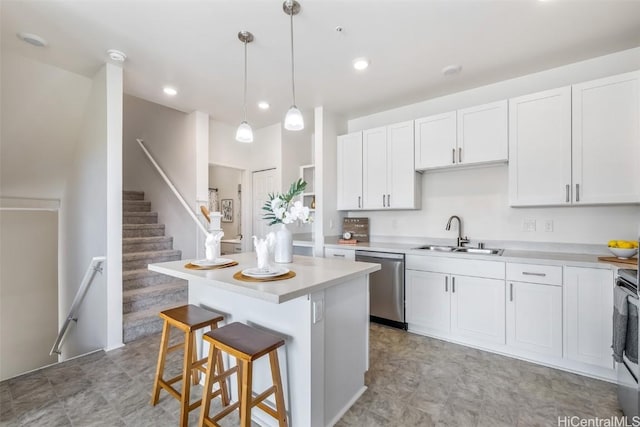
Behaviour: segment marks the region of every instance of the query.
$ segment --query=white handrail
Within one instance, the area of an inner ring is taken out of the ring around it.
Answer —
[[[206,237],[209,233],[201,221],[199,221],[195,213],[190,207],[162,169],[158,164],[145,146],[141,138],[137,138],[136,140],[146,155],[157,170],[166,183],[183,206],[194,221],[202,231]]]
[[[50,355],[57,354],[61,354],[60,347],[69,325],[71,321],[78,321],[77,312],[84,298],[93,279],[98,272],[102,272],[102,264],[107,258],[103,256],[99,256],[97,257],[93,257],[86,271],[79,288],[70,307],[69,313],[62,327],[50,352]]]

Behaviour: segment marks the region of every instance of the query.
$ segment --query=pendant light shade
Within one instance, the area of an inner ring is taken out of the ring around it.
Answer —
[[[300,110],[294,105],[287,111],[285,118],[284,125],[286,130],[296,131],[304,129],[304,122],[302,114]]]
[[[295,79],[294,56],[294,47],[293,24],[293,16],[299,13],[301,8],[299,3],[294,0],[285,0],[283,4],[283,11],[290,16],[290,30],[291,52],[291,68],[292,90],[292,105],[286,114],[284,122],[284,128],[287,130],[296,131],[304,129],[304,122],[302,114],[296,106],[295,91]]]
[[[246,31],[242,31],[237,34],[239,39],[244,45],[244,90],[243,105],[244,119],[239,126],[236,133],[236,139],[238,142],[249,143],[253,142],[253,134],[251,126],[247,123],[247,104],[246,99],[247,95],[247,44],[255,40],[251,32]]]
[[[252,129],[246,121],[242,121],[237,130],[235,138],[237,142],[249,143],[253,142],[253,134]]]

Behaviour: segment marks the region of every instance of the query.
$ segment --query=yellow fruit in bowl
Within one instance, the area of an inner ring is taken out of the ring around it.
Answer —
[[[625,241],[623,241],[618,243],[618,248],[625,249],[631,249],[633,248],[633,244],[631,242]]]
[[[608,243],[608,247],[617,247],[617,242],[618,244],[617,240],[610,240]]]
[[[634,248],[638,248],[639,246],[639,245],[638,241],[633,241],[631,242],[633,247]]]

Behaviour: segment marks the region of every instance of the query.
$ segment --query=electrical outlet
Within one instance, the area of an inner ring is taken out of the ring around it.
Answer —
[[[554,231],[553,224],[553,220],[547,219],[544,223],[544,228],[545,232],[552,232]]]
[[[313,325],[323,320],[324,308],[324,301],[325,300],[321,299],[312,302],[313,321]]]
[[[535,232],[536,230],[536,220],[534,219],[524,219],[522,225],[522,231],[529,232]]]

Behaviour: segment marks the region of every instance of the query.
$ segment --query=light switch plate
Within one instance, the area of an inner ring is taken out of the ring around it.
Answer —
[[[522,225],[522,231],[529,232],[535,232],[536,230],[536,220],[534,219],[524,219]]]
[[[547,219],[544,223],[544,228],[545,232],[553,232],[554,230],[553,220]]]
[[[312,302],[312,306],[313,324],[315,324],[323,320],[324,314],[324,301],[323,299],[319,299]]]

